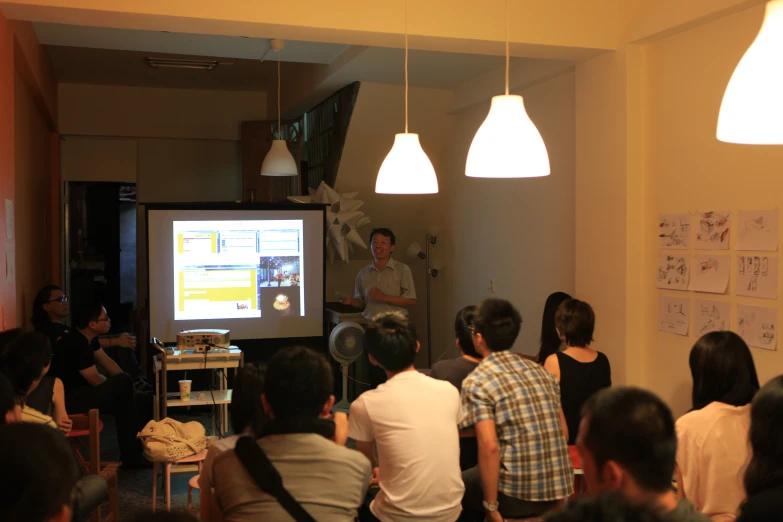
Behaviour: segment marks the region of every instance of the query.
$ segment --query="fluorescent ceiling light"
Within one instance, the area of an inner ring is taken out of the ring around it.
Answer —
[[[149,66],[153,68],[176,68],[193,69],[211,71],[222,63],[218,60],[177,59],[147,57],[146,60]]]

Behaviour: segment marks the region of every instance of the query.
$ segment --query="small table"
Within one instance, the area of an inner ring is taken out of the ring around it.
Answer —
[[[226,350],[211,352],[207,354],[189,351],[183,351],[175,350],[173,355],[162,353],[155,356],[153,367],[156,376],[155,384],[154,417],[156,421],[167,416],[167,408],[206,405],[216,405],[220,416],[221,433],[226,433],[228,429],[228,405],[231,401],[232,390],[228,389],[228,382],[227,373],[228,369],[238,370],[243,364],[243,352],[238,348],[233,346]],[[191,401],[182,401],[179,397],[179,392],[173,393],[167,393],[167,371],[184,371],[212,370],[217,369],[223,370],[213,381],[217,389],[201,391],[191,391]],[[214,416],[212,422],[213,435],[217,430]]]

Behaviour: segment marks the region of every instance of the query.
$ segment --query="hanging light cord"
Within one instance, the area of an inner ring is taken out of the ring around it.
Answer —
[[[404,61],[405,75],[405,133],[408,134],[408,41],[407,18],[407,0],[404,0],[404,21],[405,43],[405,57]]]
[[[505,66],[505,95],[508,96],[509,94],[509,62],[510,58],[509,49],[509,2],[510,1],[506,0],[505,4],[506,10],[506,40],[505,51],[506,55]]]
[[[281,128],[281,90],[280,67],[280,53],[278,50],[277,55],[277,81],[277,97],[278,119],[278,137],[280,140],[282,135]]]

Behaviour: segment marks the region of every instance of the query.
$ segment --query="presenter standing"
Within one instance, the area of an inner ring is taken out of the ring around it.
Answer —
[[[375,315],[385,312],[400,312],[407,317],[409,312],[406,308],[416,305],[416,294],[411,270],[407,265],[391,258],[396,240],[394,233],[389,228],[375,228],[370,235],[370,246],[374,262],[360,270],[356,278],[354,297],[345,297],[341,299],[342,303],[363,310],[362,316],[369,322]],[[369,381],[373,389],[386,380],[386,375],[383,369],[370,363],[365,349],[363,359],[370,377]]]
[[[363,309],[363,317],[369,322],[376,314],[395,311],[402,312],[407,318],[408,312],[406,308],[416,304],[416,296],[412,274],[410,268],[402,262],[396,261],[390,257],[395,249],[396,238],[393,232],[385,227],[371,230],[370,245],[374,262],[360,270],[356,278],[354,297],[345,297],[340,301],[344,304]]]

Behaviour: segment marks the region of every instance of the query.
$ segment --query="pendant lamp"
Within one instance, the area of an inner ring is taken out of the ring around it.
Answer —
[[[468,153],[466,165],[466,175],[470,177],[499,178],[518,178],[546,176],[550,174],[550,164],[545,144],[538,130],[526,112],[522,96],[509,95],[509,71],[508,0],[506,0],[506,51],[505,74],[505,95],[493,96],[490,111],[474,137]]]
[[[407,0],[405,0],[405,132],[396,134],[393,146],[382,164],[377,177],[375,192],[387,194],[429,194],[438,192],[438,181],[433,165],[421,146],[418,135],[414,133],[408,133],[408,45],[407,22]]]
[[[296,176],[298,173],[297,165],[295,160],[288,149],[286,141],[282,139],[274,139],[270,150],[264,159],[261,168],[260,175],[265,176]],[[282,136],[282,131],[280,111],[281,111],[280,95],[281,91],[280,76],[280,52],[284,47],[284,43],[282,40],[274,39],[270,43],[271,49],[277,52],[277,63],[278,85],[277,93],[278,121],[278,136]]]
[[[760,31],[736,67],[726,89],[719,112],[717,128],[717,139],[724,142],[743,144],[783,145],[783,67],[781,63],[783,59],[783,0],[772,0],[767,3],[765,15]]]

